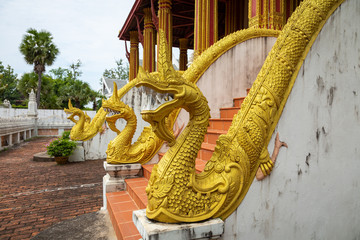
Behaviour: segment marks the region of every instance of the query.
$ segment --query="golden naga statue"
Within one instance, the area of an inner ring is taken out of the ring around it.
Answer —
[[[70,138],[73,140],[80,141],[86,141],[92,138],[99,132],[102,130],[102,127],[105,121],[106,114],[108,114],[102,109],[104,108],[100,108],[95,117],[91,120],[91,119],[88,115],[78,108],[72,106],[70,98],[68,104],[68,109],[65,108],[64,111],[69,114],[72,114],[67,118],[70,120],[75,123],[75,124],[71,130],[70,134]],[[75,115],[76,116],[80,119],[75,119]]]
[[[107,113],[102,107],[99,109],[95,116],[92,120],[88,115],[81,110],[77,108],[72,106],[70,99],[69,98],[68,109],[65,108],[64,111],[69,114],[72,114],[67,118],[76,124],[71,128],[70,137],[73,140],[82,141],[86,141],[94,137],[97,133],[103,131],[102,127],[105,122]],[[131,88],[135,86],[136,81],[131,81],[118,91],[117,94],[120,100]],[[75,118],[76,115],[79,119],[77,121]]]
[[[146,191],[148,196],[147,217],[158,221],[171,223],[182,222],[194,222],[218,217],[225,219],[237,208],[245,196],[254,178],[259,167],[266,175],[270,172],[273,164],[267,150],[267,146],[295,80],[297,74],[307,53],[326,20],[343,0],[305,0],[293,14],[279,36],[242,106],[241,110],[235,115],[228,133],[219,137],[212,157],[207,163],[203,172],[197,175],[195,171],[195,159],[200,148],[206,132],[210,115],[207,101],[196,85],[174,70],[167,53],[164,33],[160,33],[160,38],[158,72],[150,75],[140,68],[136,86],[144,86],[161,93],[170,93],[174,98],[154,110],[142,111],[143,119],[151,124],[156,135],[160,138],[169,142],[171,147],[158,164],[154,166]],[[183,108],[189,112],[190,121],[177,140],[165,125],[165,118],[178,108]]]
[[[128,163],[139,163],[143,164],[149,161],[159,149],[163,142],[163,140],[159,139],[152,130],[150,126],[144,128],[141,134],[135,143],[131,144],[137,125],[137,119],[133,110],[127,105],[121,101],[119,97],[116,83],[114,83],[114,91],[112,96],[101,104],[106,113],[113,113],[114,115],[106,117],[106,120],[111,130],[112,130],[118,134],[108,145],[107,152],[107,157],[106,161],[111,164]],[[124,129],[121,131],[117,129],[115,123],[119,118],[126,120],[127,123]],[[168,120],[167,123],[167,127],[171,128],[173,121]]]
[[[136,116],[132,109],[120,100],[130,89],[134,87],[138,80],[134,79],[118,91],[115,83],[112,97],[105,101],[103,101],[103,105],[96,114],[93,120],[85,113],[81,110],[72,106],[71,102],[69,99],[68,108],[63,110],[67,113],[71,114],[68,118],[76,124],[71,130],[70,136],[72,140],[86,141],[94,137],[97,133],[101,131],[103,124],[107,121],[111,130],[115,131],[118,135],[108,144],[107,152],[107,162],[111,164],[136,163],[140,163],[143,164],[150,161],[163,144],[163,140],[159,139],[151,130],[151,127],[144,127],[143,131],[135,143],[131,144],[132,139],[136,129],[137,123]],[[115,126],[115,122],[121,118],[125,119],[127,123],[124,130],[120,132]],[[171,132],[175,118],[175,112],[166,121],[166,125]],[[115,112],[118,114],[108,117],[106,117],[109,112]],[[80,118],[78,120],[74,119],[76,115]]]

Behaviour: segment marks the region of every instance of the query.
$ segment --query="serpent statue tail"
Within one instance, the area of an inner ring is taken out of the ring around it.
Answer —
[[[148,197],[148,204],[146,212],[148,218],[163,222],[194,222],[219,217],[225,219],[236,209],[245,196],[253,180],[257,170],[261,164],[264,170],[272,166],[267,146],[292,87],[298,71],[307,52],[326,20],[342,1],[338,0],[305,0],[291,16],[267,58],[260,72],[242,106],[241,110],[235,115],[231,126],[227,134],[219,137],[212,157],[207,163],[203,172],[199,174],[195,174],[195,160],[205,135],[209,117],[209,108],[205,98],[195,84],[190,82],[173,69],[166,48],[164,33],[160,32],[161,43],[159,48],[158,70],[157,74],[149,74],[140,69],[138,76],[139,81],[136,85],[150,88],[158,92],[171,94],[173,99],[163,104],[154,110],[142,111],[143,119],[150,122],[156,135],[170,143],[171,147],[159,163],[154,168],[146,190]],[[169,130],[164,126],[166,117],[177,108],[183,108],[189,112],[190,120],[183,132],[176,140]]]

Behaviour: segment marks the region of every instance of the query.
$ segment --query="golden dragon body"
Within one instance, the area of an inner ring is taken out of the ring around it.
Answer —
[[[241,110],[235,115],[231,126],[227,134],[219,137],[212,157],[207,163],[203,172],[199,174],[195,174],[195,160],[208,126],[209,110],[206,99],[196,85],[175,71],[172,67],[166,48],[165,38],[161,32],[161,41],[157,73],[149,74],[140,69],[138,76],[139,82],[135,85],[148,87],[160,93],[169,93],[173,94],[173,99],[154,110],[142,111],[143,119],[149,122],[157,136],[169,142],[171,147],[158,164],[154,168],[146,190],[148,197],[148,204],[146,212],[148,218],[163,222],[192,222],[219,217],[225,219],[236,209],[245,196],[260,165],[265,173],[272,165],[267,150],[267,146],[295,80],[298,71],[306,54],[324,23],[330,15],[342,1],[338,0],[305,0],[291,16],[268,56],[260,72],[242,106]],[[187,126],[176,141],[173,136],[164,125],[166,117],[177,108],[183,108],[189,112],[190,120]]]
[[[101,107],[96,115],[92,120],[89,116],[80,109],[72,106],[70,98],[67,106],[69,107],[63,111],[71,115],[67,118],[75,123],[70,132],[70,139],[78,141],[86,141],[94,137],[97,133],[101,131],[107,114]],[[76,115],[79,119],[74,119]]]
[[[217,59],[228,50],[240,43],[253,38],[269,36],[274,37],[278,36],[279,31],[264,29],[248,29],[243,31],[239,31],[228,36],[217,43],[207,51],[202,54],[190,67],[188,70],[183,73],[189,81],[196,82],[208,67]],[[70,101],[69,104],[69,108],[64,110],[71,115],[68,118],[76,124],[72,129],[70,134],[71,140],[86,141],[94,137],[99,132],[103,131],[103,127],[108,113],[101,107],[92,120],[86,113],[72,106]],[[158,139],[157,136],[152,133],[148,127],[145,127],[140,137],[136,142],[141,142],[144,144],[138,144],[137,147],[139,153],[149,150],[149,148],[153,149],[150,154],[142,155],[147,158],[138,161],[145,164],[160,148],[163,141]],[[108,154],[107,160],[111,163],[133,163],[137,161],[132,158],[127,160],[125,158],[124,152],[121,152],[120,156],[115,157],[116,153],[122,150],[123,145],[121,138],[125,132],[122,132],[121,135],[116,137],[108,147],[107,152],[113,154],[110,158]],[[137,79],[135,79],[116,92],[118,93],[119,99],[137,83]],[[169,128],[175,120],[178,113],[176,110],[168,119]],[[114,128],[113,130],[119,134],[120,132]],[[133,151],[129,156],[134,156]],[[79,119],[74,119],[77,115]],[[111,109],[109,104],[107,108]],[[127,142],[125,145],[131,144]]]
[[[107,152],[107,162],[111,164],[138,163],[143,164],[151,160],[154,155],[160,148],[162,146],[163,140],[159,139],[151,130],[151,127],[145,127],[136,142],[133,145],[131,142],[137,126],[136,116],[132,109],[125,104],[120,100],[130,89],[134,87],[138,80],[135,79],[127,84],[118,91],[116,85],[114,85],[114,91],[112,97],[105,101],[103,101],[103,107],[101,107],[92,120],[88,115],[81,110],[72,106],[69,99],[69,108],[63,110],[67,113],[72,114],[67,118],[75,123],[75,126],[71,129],[70,136],[72,140],[79,140],[86,141],[94,137],[97,133],[101,131],[103,124],[107,121],[111,130],[115,131],[117,135],[108,145]],[[128,122],[122,132],[118,130],[115,125],[116,121],[121,118],[125,119]],[[174,117],[171,117],[167,123],[168,127],[172,126]],[[106,117],[109,112],[116,112],[117,114],[110,117]],[[74,116],[79,116],[77,121]]]
[[[162,144],[164,142],[153,133],[150,126],[144,127],[144,128],[136,142],[132,143],[132,139],[137,126],[137,119],[133,110],[119,99],[116,83],[114,83],[114,91],[112,96],[107,100],[103,102],[102,106],[107,113],[111,112],[115,114],[106,118],[106,120],[111,130],[115,131],[118,135],[108,144],[106,161],[111,164],[126,163],[138,163],[143,164],[149,161],[158,150],[158,149]],[[117,129],[115,124],[118,119],[123,119],[127,122],[125,128],[121,131]],[[168,121],[168,127],[172,126],[172,121]]]

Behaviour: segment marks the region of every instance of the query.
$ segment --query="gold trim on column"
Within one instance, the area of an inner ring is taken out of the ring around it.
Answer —
[[[129,81],[130,81],[137,77],[136,76],[138,71],[139,65],[139,53],[138,46],[139,42],[138,35],[138,31],[130,31],[130,57],[129,76]]]
[[[172,6],[172,1],[170,0],[159,0],[159,9],[158,13],[159,23],[159,31],[161,30],[160,29],[164,31],[166,36],[166,40],[167,40],[170,57],[171,60],[172,58],[172,54],[173,36],[172,25],[173,27],[172,20],[172,10],[171,12]],[[157,41],[159,47],[159,35]]]
[[[155,28],[152,19],[152,15],[151,8],[145,8],[144,11],[145,16],[144,17],[144,39],[143,60],[143,67],[146,71],[151,72],[155,71],[155,43],[156,39]]]

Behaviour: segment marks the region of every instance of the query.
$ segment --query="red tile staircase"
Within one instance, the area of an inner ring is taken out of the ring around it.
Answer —
[[[126,191],[107,193],[107,202],[108,210],[114,229],[119,240],[137,240],[142,237],[137,230],[132,220],[132,212],[139,209],[145,209],[147,204],[147,197],[145,191],[153,166],[154,165],[143,165],[143,173],[144,177],[138,178],[126,179]],[[231,124],[233,116],[238,112],[243,101],[244,97],[234,99],[234,107],[228,108],[220,108],[220,119],[210,119],[207,133],[196,160],[196,171],[201,172],[204,168],[206,163],[211,157],[215,147],[216,141],[221,134],[226,134]],[[160,159],[163,155],[163,153],[159,153]]]

